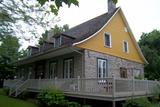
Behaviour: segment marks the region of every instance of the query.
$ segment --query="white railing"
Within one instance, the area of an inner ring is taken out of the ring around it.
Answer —
[[[50,87],[54,87],[59,89],[65,92],[78,93],[88,94],[99,95],[114,97],[121,97],[134,96],[145,95],[149,95],[153,94],[154,90],[156,87],[158,83],[157,81],[145,80],[126,79],[116,78],[105,78],[101,79],[95,78],[81,78],[77,77],[79,78],[61,79],[56,78],[54,79],[30,79],[26,81],[21,85],[19,85],[16,89],[16,95],[20,94],[23,91],[27,89],[34,90],[39,90],[44,89]]]

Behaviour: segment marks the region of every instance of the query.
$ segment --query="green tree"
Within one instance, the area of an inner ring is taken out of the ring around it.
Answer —
[[[52,32],[53,35],[55,35],[65,31],[69,30],[69,26],[70,25],[66,24],[62,26],[55,25],[53,29],[52,27],[51,30],[47,31],[46,32],[42,34],[42,36],[39,40],[39,45],[41,45],[46,39],[47,41],[48,33],[51,32]]]
[[[1,42],[0,49],[0,82],[3,83],[1,82],[5,79],[13,78],[16,70],[16,66],[15,62],[20,58],[25,55],[23,51],[19,52],[20,43],[19,45],[18,40],[18,38],[13,36],[8,35],[2,38],[0,42]]]
[[[49,0],[37,0],[39,1],[31,0],[1,0],[0,3],[0,38],[2,38],[2,37],[11,33],[14,33],[14,35],[18,36],[23,39],[29,40],[30,38],[34,39],[33,37],[40,37],[41,33],[40,34],[39,29],[43,30],[50,29],[51,26],[52,28],[53,23],[57,22],[58,20],[59,19],[55,16],[58,14],[58,10],[62,5],[62,3],[66,3],[69,7],[72,4],[78,5],[78,1],[76,0],[56,0],[55,3],[51,3],[54,1],[49,2]],[[27,39],[25,36],[26,32],[29,37]],[[42,4],[44,5],[41,5]],[[49,7],[51,8],[48,8]],[[31,36],[32,35],[32,38]]]
[[[148,65],[145,65],[145,77],[147,77],[149,79],[160,79],[160,69],[159,71],[160,63],[160,31],[156,30],[151,31],[153,32],[147,33],[143,33],[140,40],[139,39],[139,44],[143,53],[145,57],[149,63]]]

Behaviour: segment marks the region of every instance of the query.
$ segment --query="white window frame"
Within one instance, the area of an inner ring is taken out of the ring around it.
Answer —
[[[56,77],[56,75],[55,75],[57,71],[56,72],[57,68],[57,62],[51,62],[49,66],[49,78],[52,79]]]
[[[98,58],[97,61],[97,78],[100,78],[98,79],[103,78],[109,77],[108,76],[108,60],[106,59]],[[103,68],[104,66],[103,65],[105,62],[105,68]],[[99,67],[101,70],[102,71],[99,71]],[[104,72],[104,70],[105,70],[105,71]],[[99,75],[100,75],[100,76],[99,77]]]
[[[73,65],[74,65],[73,58],[69,58],[71,59],[65,59],[64,62],[64,67],[63,65],[64,69],[64,72],[63,77],[66,78],[71,78],[71,73],[75,72],[73,71],[70,71],[72,66],[73,68],[72,69],[74,70],[74,66],[71,65],[70,61],[71,62],[72,60]],[[67,64],[67,65],[66,66],[66,64]],[[67,69],[66,70],[66,68],[67,68]]]
[[[128,53],[129,53],[129,48],[128,41],[124,40],[123,41],[123,52]],[[125,50],[125,42],[127,45],[127,50]]]
[[[104,46],[108,48],[111,48],[112,47],[112,43],[111,34],[110,34],[106,32],[104,34]],[[109,47],[107,44],[106,46],[106,35],[110,36],[109,37],[109,41],[110,41]]]

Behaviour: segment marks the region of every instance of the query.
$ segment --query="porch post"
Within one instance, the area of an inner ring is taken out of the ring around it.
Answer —
[[[115,76],[113,74],[112,79],[113,79],[112,82],[112,95],[114,101],[116,89]]]
[[[148,88],[149,90],[148,82],[147,78],[145,78],[146,88],[146,95],[147,95],[149,91]]]
[[[134,96],[135,90],[135,81],[133,76],[132,78],[132,96]]]
[[[116,107],[116,102],[114,101],[112,101],[112,107]]]
[[[54,83],[54,87],[57,88],[57,78],[56,76],[54,80],[55,82]]]
[[[78,86],[77,87],[79,92],[80,90],[80,76],[78,76]]]

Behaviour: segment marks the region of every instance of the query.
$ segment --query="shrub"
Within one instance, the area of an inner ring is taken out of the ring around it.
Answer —
[[[21,99],[25,100],[29,98],[30,97],[30,93],[26,91],[23,91],[18,97]]]
[[[68,102],[67,107],[81,107],[81,105],[79,103],[75,102]]]
[[[47,88],[49,89],[42,90],[38,95],[38,99],[41,105],[42,104],[44,106],[52,107],[50,106],[59,107],[60,105],[60,104],[64,106],[65,106],[65,102],[66,102],[64,98],[64,94],[60,91],[54,88]]]
[[[54,88],[50,88],[43,90],[39,93],[37,99],[38,97],[39,102],[41,105],[42,107],[46,106],[44,107],[80,107],[82,106],[78,103],[76,102],[71,102],[65,99],[64,95],[61,91]],[[81,107],[91,107],[89,105],[85,105],[83,106]]]
[[[89,105],[84,105],[81,107],[92,107]]]
[[[151,103],[145,98],[137,98],[139,99],[135,99],[127,100],[123,105],[123,107],[150,107],[151,105]]]
[[[5,88],[3,89],[4,95],[9,95],[9,90],[11,89],[7,88]]]

